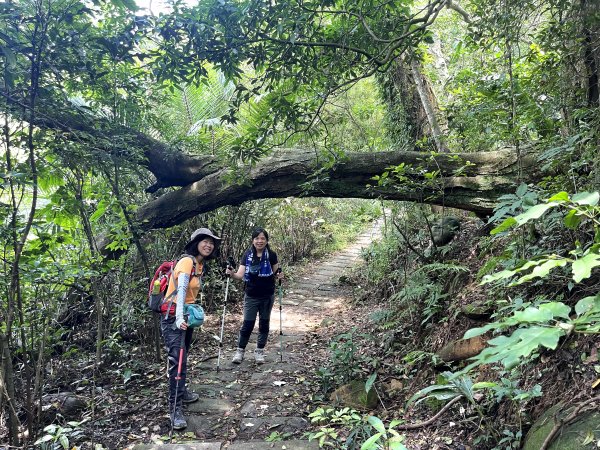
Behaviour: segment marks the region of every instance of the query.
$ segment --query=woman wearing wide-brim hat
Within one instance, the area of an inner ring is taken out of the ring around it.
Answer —
[[[177,262],[173,270],[173,275],[170,279],[165,298],[171,297],[173,301],[165,302],[162,307],[161,322],[161,328],[166,347],[168,351],[169,365],[169,402],[172,427],[177,430],[185,428],[187,424],[182,409],[182,404],[196,401],[200,398],[198,394],[188,390],[186,385],[187,356],[192,340],[193,328],[189,327],[184,316],[184,305],[195,303],[196,298],[202,287],[202,278],[207,269],[207,261],[216,257],[221,238],[217,237],[208,228],[199,228],[193,232],[189,240],[184,247],[184,253]],[[181,372],[179,372],[179,364],[180,354],[182,357]],[[184,342],[183,352],[180,352],[182,342]]]

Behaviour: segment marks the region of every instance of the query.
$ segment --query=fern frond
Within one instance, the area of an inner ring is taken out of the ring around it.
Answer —
[[[424,265],[415,270],[415,272],[423,272],[428,274],[438,272],[449,272],[462,273],[469,272],[469,268],[465,266],[456,264],[444,263],[433,263]]]

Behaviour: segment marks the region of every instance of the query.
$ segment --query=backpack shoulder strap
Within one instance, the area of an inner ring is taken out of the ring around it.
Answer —
[[[196,260],[192,255],[186,254],[182,254],[177,262],[178,262],[184,258],[191,258],[193,263],[192,270],[190,273],[190,277],[196,274]]]

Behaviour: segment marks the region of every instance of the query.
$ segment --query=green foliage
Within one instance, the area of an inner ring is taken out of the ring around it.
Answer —
[[[266,443],[267,442],[279,442],[289,438],[293,435],[292,434],[288,432],[281,433],[277,431],[273,431],[269,436],[265,438]]]
[[[42,450],[55,450],[62,449],[67,450],[72,447],[73,443],[77,441],[84,434],[81,425],[87,421],[86,420],[78,422],[76,421],[69,421],[65,427],[59,425],[53,424],[46,426],[43,430],[45,434],[34,443]]]
[[[330,344],[330,352],[331,356],[330,360],[329,369],[336,384],[341,385],[362,377],[363,370],[363,366],[376,366],[377,362],[360,353],[357,339],[369,339],[369,335],[357,333],[355,328],[352,329],[346,333],[341,334],[333,338]]]
[[[383,422],[377,416],[369,416],[367,419],[368,423],[375,429],[376,433],[372,435],[369,439],[362,444],[360,450],[408,450],[402,443],[404,440],[404,436],[400,435],[394,428],[403,422],[399,420],[393,420],[387,428]]]
[[[600,293],[579,300],[574,309],[562,302],[543,299],[536,305],[526,305],[521,309],[514,310],[510,316],[500,317],[495,321],[483,327],[472,329],[465,333],[465,339],[481,335],[490,331],[501,332],[516,328],[509,336],[501,335],[488,341],[489,347],[482,351],[466,369],[479,365],[500,362],[507,368],[512,368],[536,355],[542,347],[553,351],[557,347],[559,339],[573,333],[598,333],[600,329]],[[556,255],[547,255],[532,261],[527,261],[518,268],[504,270],[492,275],[486,275],[481,283],[491,283],[518,277],[508,286],[516,286],[537,278],[546,279],[554,268],[570,266],[572,282],[578,283],[591,277],[593,269],[600,266],[600,220],[599,194],[585,192],[571,196],[564,192],[560,192],[543,203],[532,206],[524,212],[514,217],[509,217],[493,230],[493,234],[505,232],[514,226],[519,227],[531,221],[540,220],[545,213],[553,208],[561,208],[566,211],[563,222],[566,227],[572,229],[587,227],[593,231],[590,243],[577,242],[575,249],[570,252],[573,258]]]
[[[438,401],[447,401],[463,395],[470,403],[475,404],[474,394],[478,390],[490,387],[489,383],[474,383],[469,376],[461,374],[455,374],[451,372],[444,372],[438,376],[437,383],[420,390],[409,399],[409,403],[413,403],[417,404],[428,399],[434,399]]]
[[[451,287],[454,279],[467,271],[465,267],[456,264],[440,263],[434,263],[425,265],[414,271],[404,287],[389,299],[396,304],[398,309],[405,309],[410,308],[419,310],[421,317],[420,324],[431,324],[433,318],[437,316],[444,308],[446,301],[453,292]]]
[[[513,216],[517,214],[522,210],[530,207],[536,204],[538,199],[536,193],[529,190],[527,184],[521,183],[514,194],[507,194],[499,197],[498,201],[494,209],[494,213],[487,222],[490,223],[494,223],[504,219],[508,216]]]
[[[498,441],[496,446],[491,450],[506,450],[517,449],[521,448],[521,443],[523,436],[521,429],[516,432],[506,429],[502,430],[502,438]]]
[[[431,151],[418,158],[418,164],[410,164],[404,163],[388,168],[380,175],[375,175],[373,179],[379,187],[391,187],[400,192],[404,192],[410,197],[418,193],[418,201],[425,202],[439,201],[443,199],[444,193],[444,182],[440,168],[440,164],[451,167],[453,176],[460,177],[468,175],[473,165],[469,160],[465,160],[458,155]]]
[[[435,37],[447,58],[448,76],[437,73],[430,76],[449,122],[449,147],[471,151],[517,145],[524,156],[530,142],[543,149],[540,165],[561,174],[545,179],[540,187],[555,192],[567,185],[580,192],[598,184],[597,159],[599,116],[593,98],[587,98],[580,18],[594,17],[581,9],[586,2],[546,3],[478,0],[469,6],[477,18],[467,29],[447,11],[431,11],[435,23],[414,15],[412,2],[309,2],[205,1],[191,7],[176,1],[171,12],[155,17],[140,15],[130,0],[88,2],[59,0],[52,2],[7,2],[1,6],[0,61],[4,125],[0,188],[0,244],[3,250],[3,293],[0,297],[0,329],[7,334],[20,388],[13,400],[32,411],[25,399],[39,400],[24,371],[39,353],[40,386],[50,385],[44,368],[53,346],[71,341],[62,358],[84,355],[96,335],[105,353],[119,359],[129,349],[120,335],[131,332],[140,342],[151,342],[139,296],[147,280],[144,266],[177,254],[193,226],[207,225],[228,237],[222,254],[238,255],[247,247],[249,230],[258,224],[267,227],[283,261],[293,262],[342,247],[370,218],[379,216],[376,203],[333,200],[268,200],[206,214],[172,230],[146,233],[139,248],[132,247],[140,233],[134,220],[137,207],[156,198],[140,189],[150,183],[146,150],[153,146],[200,155],[215,155],[233,165],[231,180],[243,183],[245,169],[276,145],[311,145],[324,162],[309,182],[315,187],[344,161],[344,151],[378,151],[402,140],[404,148],[428,148],[431,142],[412,132],[407,103],[389,114],[399,133],[383,131],[384,107],[372,79],[356,81],[377,71],[392,85],[399,74],[394,59]],[[533,209],[538,191],[521,186],[514,196],[504,196],[493,220],[528,211],[502,224],[499,234],[533,225],[546,231],[527,255],[524,244],[511,242],[493,263],[508,270],[485,280],[512,281],[511,289],[523,288],[525,282],[560,285],[565,292],[594,281],[598,268],[597,198],[562,194]],[[413,256],[397,252],[405,243],[396,235],[367,251],[367,263],[360,270],[372,285],[388,277],[397,280],[382,289],[391,313],[380,318],[388,329],[405,319],[428,326],[440,318],[452,286],[462,272],[432,266],[402,285]],[[497,333],[529,328],[542,330],[527,347],[528,331],[510,341],[525,359],[571,332],[598,333],[598,296],[590,295],[577,303],[554,298],[512,304],[498,319]],[[471,174],[471,163],[451,155],[424,153],[421,163],[391,168],[376,181],[421,190],[421,200],[441,199],[444,180],[436,163],[442,157],[455,168],[455,176]],[[362,359],[347,341],[339,341],[337,366],[323,377],[343,378],[342,364],[354,361],[367,374],[377,362]],[[100,243],[107,243],[106,251],[132,249],[120,263],[108,263],[99,255]],[[418,49],[429,72],[438,62],[423,44]],[[66,429],[53,428],[48,441],[63,447]],[[223,283],[214,276],[206,286],[218,293]],[[408,221],[424,229],[422,218]],[[556,232],[559,217],[566,233]],[[73,322],[77,322],[78,335],[73,339]],[[145,134],[163,142],[144,141]],[[133,372],[118,373],[127,381]],[[563,252],[564,242],[575,244]]]
[[[600,196],[597,192],[576,194],[571,199],[566,192],[562,192],[552,197],[545,202],[531,207],[521,214],[505,219],[499,226],[492,230],[492,234],[502,233],[513,227],[518,227],[540,218],[548,211],[554,208],[561,208],[567,211],[564,217],[564,226],[570,229],[576,229],[581,225],[591,227],[593,231],[593,242],[584,247],[580,243],[576,243],[576,248],[570,252],[573,257],[565,257],[557,255],[547,255],[532,261],[528,261],[516,269],[503,271],[484,277],[483,283],[507,279],[519,274],[519,277],[511,285],[517,285],[535,278],[546,278],[553,268],[570,266],[573,280],[576,284],[590,277],[593,269],[600,265],[600,257],[599,253],[600,245],[600,208],[598,204]],[[523,272],[529,272],[524,275],[520,275]]]
[[[466,368],[469,369],[478,365],[500,362],[507,368],[511,368],[532,356],[540,347],[555,350],[561,337],[567,336],[573,332],[580,333],[600,333],[600,295],[583,298],[578,301],[574,309],[575,317],[571,318],[572,311],[570,307],[561,302],[547,302],[535,307],[530,306],[514,312],[512,316],[500,319],[483,327],[471,329],[465,333],[464,340],[493,330],[501,332],[519,326],[510,336],[499,336],[488,341],[489,347],[485,349],[477,356],[473,358],[474,362]]]
[[[354,442],[367,436],[367,427],[361,415],[356,411],[347,407],[340,409],[318,407],[316,410],[309,414],[309,418],[312,423],[321,426],[319,431],[309,433],[309,441],[317,439],[321,448],[327,447],[336,448],[345,448],[350,449],[357,448]]]
[[[378,417],[370,415],[363,418],[357,411],[347,408],[339,409],[319,407],[309,415],[311,423],[321,425],[320,431],[309,433],[309,440],[317,439],[321,448],[341,448],[349,450],[374,450],[378,449],[387,450],[404,450],[407,448],[402,443],[405,439],[394,428],[403,421],[393,420],[387,427]]]

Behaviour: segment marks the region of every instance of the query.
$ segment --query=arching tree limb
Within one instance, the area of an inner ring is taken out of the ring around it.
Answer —
[[[511,150],[471,154],[452,155],[442,154],[429,159],[429,155],[418,152],[350,153],[329,170],[321,172],[318,179],[310,180],[320,162],[313,150],[294,149],[281,151],[249,168],[244,175],[243,184],[231,184],[232,173],[227,169],[216,172],[188,186],[165,194],[137,209],[137,219],[143,229],[164,228],[178,224],[191,217],[227,205],[237,205],[249,200],[290,197],[379,198],[443,205],[472,211],[480,215],[487,215],[491,213],[498,197],[514,191],[517,171],[517,155]],[[400,165],[422,168],[419,173],[440,170],[440,176],[434,183],[427,185],[423,176],[416,174],[406,183],[384,187],[377,186],[372,177],[379,175],[390,167]],[[537,159],[533,155],[523,158],[532,181],[539,175]],[[468,160],[471,164],[461,177],[454,175]]]

